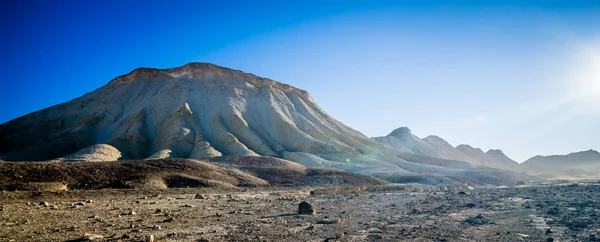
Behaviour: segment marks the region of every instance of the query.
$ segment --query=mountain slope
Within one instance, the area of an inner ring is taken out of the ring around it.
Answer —
[[[106,85],[71,101],[35,112],[0,125],[0,160],[15,161],[37,161],[59,159],[73,153],[72,157],[95,157],[96,145],[103,144],[114,147],[119,160],[131,159],[200,158],[222,156],[269,156],[281,158],[312,166],[335,168],[385,178],[411,175],[416,176],[425,174],[444,177],[449,183],[465,167],[459,162],[449,166],[440,161],[420,155],[401,157],[409,150],[402,150],[374,141],[336,120],[319,107],[307,92],[285,84],[250,74],[206,63],[191,63],[181,67],[168,69],[139,68],[126,75],[115,78]],[[426,142],[422,141],[414,147],[425,145],[421,153],[428,154]]]
[[[508,169],[515,171],[519,171],[521,167],[520,168],[519,163],[513,160],[504,154],[502,150],[496,149],[491,149],[486,152],[486,156],[487,155],[493,158],[496,164],[501,165],[502,165]]]
[[[593,150],[587,150],[589,151],[584,151],[572,153],[566,155],[536,156],[531,158],[520,164],[523,170],[536,174],[555,174],[575,176],[582,176],[591,175],[600,176],[600,152]]]

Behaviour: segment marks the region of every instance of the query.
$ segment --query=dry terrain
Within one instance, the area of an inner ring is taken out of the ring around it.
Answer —
[[[435,188],[419,189],[408,186],[375,186],[359,189],[341,189],[317,190],[311,195],[312,188],[174,188],[159,192],[153,192],[137,189],[113,189],[48,192],[1,192],[0,241],[84,241],[86,237],[100,241],[145,241],[151,236],[157,241],[525,241],[599,241],[600,233],[600,185],[595,182],[570,184],[539,184],[531,186],[464,189],[458,188],[443,191]],[[316,211],[316,215],[298,215],[298,203],[308,201]]]

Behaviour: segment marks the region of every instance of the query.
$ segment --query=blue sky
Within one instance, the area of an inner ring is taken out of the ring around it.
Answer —
[[[484,149],[501,148],[509,156],[520,162],[534,155],[560,154],[589,149],[600,149],[600,10],[600,1],[295,1],[124,1],[8,1],[0,2],[0,108],[0,123],[46,107],[70,100],[102,86],[113,78],[139,67],[171,68],[190,62],[209,62],[266,77],[309,91],[320,106],[337,119],[369,136],[383,136],[400,126],[408,126],[418,136],[439,135],[454,145],[465,143]]]

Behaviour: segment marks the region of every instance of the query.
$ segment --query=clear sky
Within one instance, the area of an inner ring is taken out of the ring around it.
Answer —
[[[0,2],[0,123],[43,108],[73,99],[102,86],[113,78],[139,67],[171,68],[190,62],[208,62],[270,78],[309,91],[320,106],[337,119],[369,136],[383,136],[400,126],[408,126],[420,138],[434,133],[455,145],[466,143],[483,149],[500,148],[519,163],[534,155],[562,154],[589,149],[600,149],[600,1],[485,0],[459,1],[184,1],[75,1],[26,1],[6,0]]]

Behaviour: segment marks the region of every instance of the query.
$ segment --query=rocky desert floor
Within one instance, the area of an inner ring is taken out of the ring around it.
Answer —
[[[558,183],[516,187],[502,187],[448,190],[428,189],[408,191],[388,191],[311,195],[309,188],[268,188],[222,191],[193,188],[170,189],[159,193],[128,189],[110,189],[37,193],[31,192],[2,192],[0,196],[0,241],[84,241],[88,240],[107,241],[600,241],[600,182],[583,182],[579,183]],[[303,201],[309,202],[317,213],[313,215],[298,215],[298,205]]]

